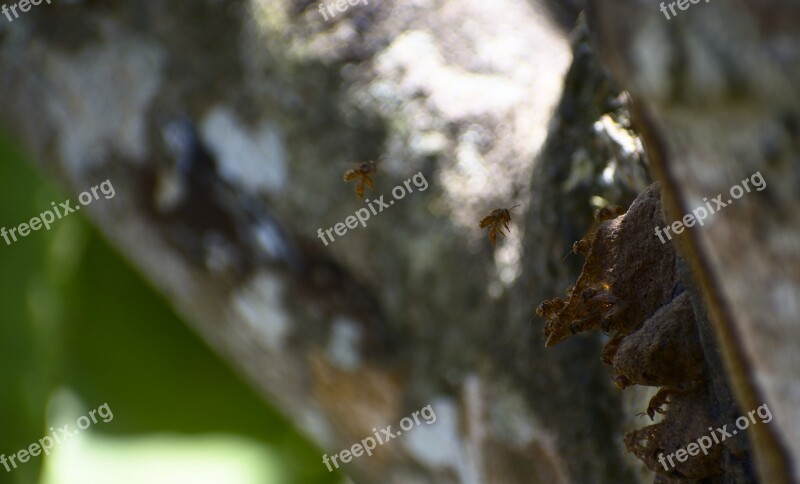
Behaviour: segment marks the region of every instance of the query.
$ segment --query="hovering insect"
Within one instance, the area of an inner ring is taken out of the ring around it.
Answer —
[[[496,237],[498,232],[503,235],[506,236],[502,229],[503,225],[508,232],[510,230],[508,224],[511,220],[510,211],[519,206],[518,204],[508,209],[498,209],[494,210],[487,216],[481,219],[479,223],[479,228],[484,228],[489,227],[489,238],[494,246],[496,243]]]
[[[371,176],[377,173],[378,162],[374,161],[368,161],[360,164],[357,168],[347,170],[343,176],[343,181],[348,182],[356,180],[355,191],[359,199],[362,199],[365,191],[364,187],[366,186],[373,190],[373,182]]]
[[[592,244],[595,236],[594,232],[588,234],[578,241],[573,244],[570,252],[566,255],[562,261],[572,253],[586,257],[588,254]]]
[[[609,205],[598,210],[595,214],[595,219],[600,222],[612,219],[624,214],[626,211],[622,206],[618,205]]]

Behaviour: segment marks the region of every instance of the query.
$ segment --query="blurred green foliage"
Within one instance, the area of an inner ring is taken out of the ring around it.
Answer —
[[[145,434],[166,433],[186,435],[235,434],[263,443],[279,458],[282,483],[339,483],[341,475],[328,473],[321,461],[321,452],[305,440],[192,332],[170,307],[78,212],[56,222],[50,231],[38,230],[10,245],[0,238],[0,411],[0,454],[10,455],[46,436],[50,425],[59,426],[69,422],[48,421],[48,403],[55,390],[67,388],[76,395],[89,411],[107,402],[114,413],[114,420],[91,427],[90,433],[122,439],[140,437]],[[50,208],[50,201],[76,200],[45,181],[4,138],[0,141],[0,227],[13,227]],[[44,458],[40,455],[9,473],[0,465],[0,483],[29,484],[37,482]],[[118,191],[124,181],[113,181]]]

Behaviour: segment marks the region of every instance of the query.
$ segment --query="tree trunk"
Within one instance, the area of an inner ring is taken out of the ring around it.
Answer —
[[[600,337],[592,334],[545,351],[541,321],[529,322],[539,300],[565,290],[581,269],[568,247],[590,228],[592,210],[608,203],[629,204],[650,182],[624,97],[607,77],[582,28],[568,42],[540,9],[509,0],[486,2],[429,1],[355,4],[325,20],[316,4],[299,0],[86,3],[36,8],[0,33],[0,90],[5,96],[0,121],[45,168],[76,194],[108,178],[117,196],[86,208],[104,233],[164,294],[210,344],[330,455],[357,443],[429,404],[437,421],[413,429],[342,468],[358,482],[628,482],[648,478],[637,461],[623,453],[622,433],[636,425],[646,393],[632,388],[620,396],[599,358]],[[676,219],[703,196],[717,193],[760,167],[770,188],[744,196],[695,236],[686,250],[705,297],[742,407],[756,408],[755,385],[775,408],[775,424],[756,435],[763,477],[785,476],[775,433],[798,453],[794,394],[778,383],[795,381],[793,343],[798,248],[793,210],[791,158],[797,156],[793,62],[752,58],[763,74],[727,69],[741,84],[713,77],[675,101],[637,76],[623,48],[637,35],[653,35],[613,5],[591,19],[621,88],[630,89],[651,129],[650,154]],[[365,160],[381,158],[365,205],[341,176]],[[477,222],[495,208],[511,208],[510,234],[493,248]],[[714,4],[747,28],[784,19],[776,9],[733,10]],[[367,206],[370,219],[341,235],[336,226]],[[774,45],[735,39],[726,48],[768,49]],[[774,78],[786,83],[784,92],[761,89]],[[789,37],[791,22],[771,32]],[[397,203],[378,210],[379,196]],[[681,76],[702,76],[687,65]]]

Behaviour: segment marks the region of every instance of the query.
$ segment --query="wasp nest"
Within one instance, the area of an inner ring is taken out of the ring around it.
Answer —
[[[707,455],[701,453],[666,469],[658,460],[660,454],[669,455],[706,432],[717,414],[709,389],[706,363],[698,333],[690,297],[681,284],[676,264],[676,253],[671,243],[663,244],[654,234],[654,228],[664,226],[659,185],[655,183],[638,196],[625,214],[611,209],[598,214],[599,227],[572,248],[586,258],[584,267],[574,287],[568,291],[566,299],[557,298],[542,302],[536,313],[548,320],[545,327],[546,346],[555,345],[581,332],[598,329],[612,336],[601,353],[601,360],[614,369],[614,381],[620,389],[634,384],[661,387],[644,411],[652,419],[657,412],[664,415],[662,422],[627,433],[624,440],[627,449],[640,459],[653,471],[663,476],[680,479],[700,479],[722,473],[720,446],[712,447]]]

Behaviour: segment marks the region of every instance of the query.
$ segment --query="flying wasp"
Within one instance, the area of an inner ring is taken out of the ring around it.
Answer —
[[[480,220],[479,225],[481,229],[489,227],[489,238],[493,245],[495,245],[498,232],[504,236],[506,236],[502,229],[504,225],[506,231],[510,231],[508,224],[511,220],[510,211],[519,206],[518,204],[508,209],[498,209],[494,210],[487,216]]]
[[[362,199],[364,195],[365,187],[366,186],[373,190],[373,182],[371,176],[377,173],[378,162],[371,160],[360,164],[357,168],[347,170],[343,176],[343,181],[348,182],[356,180],[355,187],[355,191],[358,198]]]

